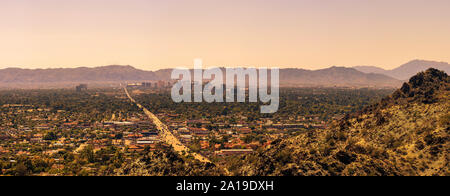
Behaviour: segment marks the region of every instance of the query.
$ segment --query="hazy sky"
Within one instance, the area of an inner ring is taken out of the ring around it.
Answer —
[[[141,69],[152,70],[169,67],[192,66],[193,58],[202,58],[207,66],[273,66],[315,69],[331,66],[375,65],[386,68],[393,68],[414,59],[424,59],[450,62],[450,0],[444,0],[0,0],[0,67],[44,68],[85,66],[92,67],[112,64],[131,65]]]

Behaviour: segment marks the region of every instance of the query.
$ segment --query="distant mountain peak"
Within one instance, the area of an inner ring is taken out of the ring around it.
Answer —
[[[107,66],[102,66],[96,68],[127,68],[136,69],[136,68],[130,65],[105,65]]]
[[[434,61],[422,59],[416,59],[412,60],[405,64],[418,63],[446,63],[448,62],[440,61]]]
[[[406,80],[419,72],[424,71],[430,68],[433,68],[441,70],[448,73],[450,72],[450,65],[446,62],[442,62],[432,61],[426,60],[416,59],[411,61],[410,61],[392,70],[384,70],[384,69],[373,66],[359,66],[353,67],[356,69],[362,72],[367,73],[377,73],[382,74],[401,80]]]

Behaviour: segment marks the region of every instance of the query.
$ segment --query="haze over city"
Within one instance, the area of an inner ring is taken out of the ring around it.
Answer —
[[[51,0],[17,0],[0,2],[0,60],[0,68],[14,67],[27,68],[64,68],[84,66],[91,67],[114,64],[131,65],[144,70],[153,70],[191,65],[194,58],[202,58],[206,66],[271,66],[319,69],[335,65],[344,66],[373,65],[388,69],[394,68],[413,59],[423,59],[449,62],[450,40],[450,2],[446,0],[425,1],[419,0],[376,1],[362,0],[323,1],[303,0],[240,0],[220,1],[192,0],[188,1],[176,0],[159,1],[151,0],[97,0],[83,1],[67,0],[63,1]]]

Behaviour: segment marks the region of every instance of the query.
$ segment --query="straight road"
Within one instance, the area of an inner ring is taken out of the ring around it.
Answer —
[[[132,103],[136,104],[139,108],[143,110],[146,115],[151,119],[156,126],[163,141],[168,144],[172,146],[174,150],[180,154],[180,155],[185,156],[190,155],[201,162],[207,163],[211,163],[211,161],[205,157],[197,153],[193,152],[179,141],[170,131],[167,126],[158,119],[157,116],[152,113],[140,104],[135,101],[130,95],[125,86],[124,88],[125,92],[128,98],[130,99]]]

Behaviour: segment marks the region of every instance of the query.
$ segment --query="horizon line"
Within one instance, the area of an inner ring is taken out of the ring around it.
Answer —
[[[330,65],[323,68],[313,69],[304,68],[300,67],[280,66],[251,66],[247,65],[241,66],[207,66],[203,69],[214,68],[229,68],[227,67],[234,68],[257,68],[268,67],[266,68],[276,67],[280,69],[300,69],[313,71],[327,69],[335,67],[351,68],[368,66],[366,67],[374,67],[382,69],[386,71],[390,71],[409,63],[416,61],[428,61],[438,63],[445,63],[450,64],[445,61],[431,60],[417,59],[413,59],[392,69],[386,69],[382,67],[375,65],[357,65],[353,66],[337,65]],[[150,71],[155,72],[165,70],[176,69],[182,67],[193,67],[193,65],[187,66],[177,66],[159,69],[153,69],[155,70],[141,68],[138,66],[128,64],[107,64],[109,65],[91,66],[85,66],[63,67],[56,67],[34,68],[25,68],[16,66],[10,67],[0,68],[0,70],[12,69],[31,70],[44,70],[67,69],[71,69],[88,68],[92,69],[97,68],[108,67],[112,66],[131,67],[138,70],[145,71]]]

